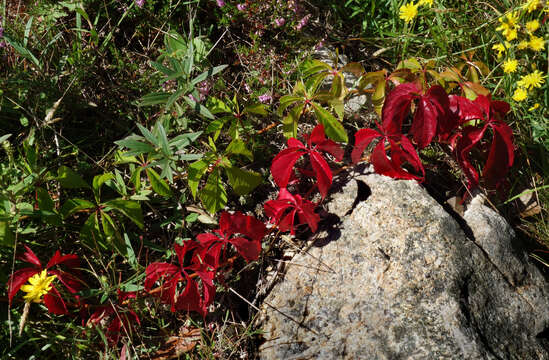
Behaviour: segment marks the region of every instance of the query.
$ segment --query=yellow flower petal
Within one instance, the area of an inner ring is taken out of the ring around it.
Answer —
[[[413,1],[409,3],[401,6],[399,10],[400,12],[399,16],[401,20],[402,19],[407,23],[414,19],[417,15],[418,11],[418,6],[416,3],[415,5]]]
[[[535,19],[536,20],[529,21],[525,24],[526,30],[530,33],[532,33],[536,31],[540,26],[539,21]]]
[[[518,66],[518,61],[515,59],[507,59],[503,64],[503,69],[505,73],[512,73],[516,71]]]
[[[520,102],[526,99],[527,97],[527,91],[523,88],[517,88],[514,93],[513,97],[512,97],[514,101]]]

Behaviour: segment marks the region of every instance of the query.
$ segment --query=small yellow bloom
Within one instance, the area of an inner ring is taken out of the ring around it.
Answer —
[[[530,33],[532,33],[536,31],[540,26],[539,21],[535,19],[536,20],[528,21],[525,26],[527,31]]]
[[[419,0],[418,5],[428,5],[430,8],[433,4],[434,0]]]
[[[518,66],[518,61],[515,59],[507,59],[503,64],[503,69],[505,73],[512,73],[516,71]]]
[[[528,111],[533,111],[540,107],[540,104],[539,103],[535,103],[533,106],[528,109]]]
[[[498,59],[502,57],[502,54],[506,52],[506,45],[508,44],[504,45],[503,43],[499,43],[492,46],[493,51],[494,50],[497,51],[497,57]]]
[[[527,91],[523,88],[518,87],[515,91],[512,98],[514,100],[518,102],[520,102],[526,99],[527,97]]]
[[[29,278],[29,283],[20,287],[22,291],[29,294],[24,295],[24,299],[28,302],[40,302],[42,296],[48,293],[52,289],[51,283],[56,277],[56,275],[51,276],[47,277],[47,270],[43,270],[40,274],[36,274]]]
[[[542,84],[543,84],[545,80],[544,79],[543,73],[538,70],[536,70],[531,73],[523,76],[521,76],[521,78],[517,83],[518,86],[529,90],[535,88],[540,88]]]
[[[532,50],[537,51],[539,51],[544,50],[545,46],[545,42],[543,38],[534,36],[535,35],[531,35],[530,37],[529,46]]]
[[[517,48],[519,50],[523,50],[527,48],[528,48],[529,44],[530,43],[526,40],[523,40],[518,43]]]
[[[505,36],[507,41],[511,41],[517,38],[517,30],[518,29],[514,28],[504,33],[504,37]]]
[[[417,15],[418,11],[418,4],[414,4],[413,0],[412,2],[409,3],[401,6],[399,10],[400,12],[400,16],[399,14],[400,19],[402,19],[407,23],[414,19]]]
[[[527,8],[528,12],[529,13],[535,10],[536,10],[540,3],[540,0],[527,0],[525,4],[524,5],[525,8]]]
[[[505,26],[510,29],[516,27],[519,19],[519,12],[517,11],[512,11],[501,17],[497,20],[503,25],[501,26]]]

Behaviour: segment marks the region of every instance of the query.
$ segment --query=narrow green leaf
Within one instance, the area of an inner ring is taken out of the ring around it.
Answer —
[[[146,128],[141,125],[142,124],[136,123],[136,125],[145,138],[156,147],[160,147],[160,143],[158,139]]]
[[[135,156],[148,153],[154,152],[154,147],[149,144],[142,142],[137,140],[137,138],[145,139],[137,135],[133,135],[121,140],[115,141],[118,146],[129,149],[125,154],[127,156]]]
[[[80,238],[84,244],[93,249],[103,250],[108,250],[109,248],[105,241],[103,234],[100,229],[98,217],[97,213],[93,213],[86,221],[82,227],[80,233]]]
[[[156,93],[151,93],[146,95],[142,97],[140,101],[139,106],[148,106],[160,104],[164,104],[167,102],[171,95],[169,93],[159,92],[154,92]]]
[[[71,169],[65,166],[61,166],[58,170],[58,175],[56,179],[59,181],[62,187],[68,188],[72,189],[75,188],[90,187],[83,179],[83,178]]]
[[[205,186],[200,193],[200,197],[205,208],[208,212],[212,214],[224,208],[227,202],[227,194],[222,181],[220,169],[216,167],[209,176]]]
[[[93,178],[92,187],[93,192],[97,203],[98,201],[99,203],[100,199],[101,189],[104,183],[114,178],[114,175],[109,172],[104,174],[98,175]]]
[[[229,65],[220,65],[210,69],[207,71],[202,73],[192,80],[191,83],[193,86],[209,77],[210,77],[220,72],[225,69]]]
[[[212,114],[225,113],[230,113],[234,112],[232,110],[226,103],[219,99],[214,97],[210,97],[207,101],[207,105],[210,110]]]
[[[160,122],[157,122],[155,128],[159,136],[158,138],[160,143],[160,146],[164,155],[169,156],[173,154],[170,150],[167,137],[165,130],[163,126]]]
[[[168,184],[163,180],[160,177],[153,169],[147,167],[146,172],[147,176],[149,180],[154,191],[158,194],[166,198],[170,198],[172,195],[172,193]]]
[[[327,110],[318,104],[313,101],[311,104],[318,119],[321,124],[324,125],[326,135],[330,138],[336,141],[343,142],[348,142],[348,138],[344,128],[342,124]]]
[[[118,228],[113,220],[109,214],[101,210],[101,216],[102,228],[105,235],[107,244],[114,250],[118,251],[121,255],[126,256],[126,246]]]
[[[216,118],[214,116],[207,108],[191,99],[187,96],[182,97],[188,104],[188,105],[201,115],[212,120]]]

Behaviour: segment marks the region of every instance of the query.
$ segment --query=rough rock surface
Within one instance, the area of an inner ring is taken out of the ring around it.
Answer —
[[[285,276],[263,303],[264,316],[261,325],[265,340],[260,349],[260,357],[265,359],[549,359],[549,288],[538,269],[528,263],[528,259],[512,249],[513,232],[500,216],[477,201],[465,213],[469,225],[460,225],[414,181],[397,181],[374,174],[355,176],[328,204],[329,212],[340,217],[339,227],[325,234],[305,253],[296,255],[287,267]],[[372,195],[352,206],[357,194],[357,180],[367,184]]]

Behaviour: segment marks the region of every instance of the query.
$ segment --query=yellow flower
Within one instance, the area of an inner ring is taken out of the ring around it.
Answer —
[[[512,99],[518,102],[520,102],[526,99],[527,97],[527,91],[523,88],[517,88],[514,93]]]
[[[24,299],[28,302],[40,302],[42,296],[48,293],[52,289],[51,283],[56,277],[56,275],[51,276],[47,277],[47,270],[43,270],[40,274],[36,274],[29,278],[29,283],[20,287],[22,291],[29,294],[24,295]]]
[[[530,35],[529,47],[533,50],[535,51],[539,51],[544,50],[545,46],[545,42],[543,38],[534,36],[535,35]]]
[[[523,50],[527,48],[528,48],[529,44],[530,43],[526,40],[523,40],[518,43],[517,48],[519,50]]]
[[[529,74],[522,76],[521,77],[521,78],[517,83],[518,86],[527,89],[540,88],[544,81],[543,73],[538,70],[535,70],[535,71]]]
[[[506,46],[507,44],[504,45],[503,43],[499,43],[492,46],[492,49],[497,51],[497,57],[498,59],[502,57],[502,54],[506,52]]]
[[[525,4],[524,5],[525,8],[527,8],[528,12],[529,13],[535,10],[536,10],[540,3],[540,0],[527,0]]]
[[[402,19],[407,23],[409,22],[417,16],[418,10],[418,6],[416,3],[415,5],[413,1],[409,3],[401,6],[399,10],[400,12],[400,16],[399,14],[400,19]]]
[[[503,69],[505,73],[511,73],[516,71],[518,66],[518,61],[515,59],[507,59],[503,64]]]
[[[528,109],[528,111],[533,111],[540,107],[540,104],[539,103],[535,103],[533,106]]]
[[[507,41],[511,41],[517,38],[517,30],[518,29],[514,28],[504,33],[504,37],[505,36]]]
[[[528,21],[525,26],[527,31],[530,33],[532,33],[536,31],[539,27],[540,25],[538,21],[538,20],[534,19],[536,20]]]
[[[433,1],[435,0],[419,0],[418,5],[428,5],[430,7],[433,5]]]

